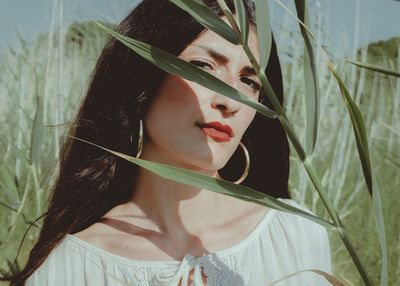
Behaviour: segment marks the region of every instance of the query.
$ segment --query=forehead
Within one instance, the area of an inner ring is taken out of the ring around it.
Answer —
[[[243,60],[246,64],[250,63],[241,45],[235,45],[229,42],[211,30],[206,29],[200,33],[198,37],[187,46],[181,54],[197,51],[201,52],[202,51],[201,47],[207,47],[220,53],[230,59],[239,58]],[[259,45],[258,40],[255,29],[251,28],[249,32],[248,44],[254,55],[259,62]]]

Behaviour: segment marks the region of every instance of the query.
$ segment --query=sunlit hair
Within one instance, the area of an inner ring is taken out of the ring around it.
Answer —
[[[99,221],[102,216],[115,206],[125,202],[131,197],[138,170],[137,166],[88,144],[80,142],[66,136],[60,158],[60,170],[54,186],[48,210],[44,215],[44,222],[37,242],[31,251],[27,265],[18,274],[4,276],[1,280],[11,281],[11,285],[23,285],[26,279],[39,267],[54,248],[66,234],[78,232]],[[163,71],[146,61],[114,38],[110,38],[103,50],[93,71],[87,92],[69,134],[132,156],[136,156],[139,132],[139,118],[145,114],[166,75]],[[241,184],[250,187],[274,197],[288,198],[289,150],[287,138],[278,120],[266,118],[257,113],[242,139],[250,154],[251,163],[249,175]],[[166,0],[144,0],[130,12],[117,28],[120,33],[155,46],[177,56],[205,29],[188,14]],[[282,105],[283,101],[283,91],[281,70],[274,42],[270,58],[266,73]],[[219,171],[223,178],[234,181],[242,174],[245,163],[239,146],[235,153],[224,168]],[[255,14],[253,1],[244,1],[247,13],[251,23],[255,28]],[[206,0],[203,2],[218,15],[224,16],[216,0]],[[148,99],[139,105],[137,98],[145,89]],[[262,92],[259,97],[264,99],[263,104],[271,108],[271,104]],[[232,1],[225,1],[233,12],[234,8]]]

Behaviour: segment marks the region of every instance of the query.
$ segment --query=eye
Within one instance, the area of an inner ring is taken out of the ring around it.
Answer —
[[[260,91],[261,89],[261,85],[259,84],[255,81],[250,79],[251,78],[246,77],[243,77],[242,76],[241,81],[247,84],[251,87],[252,87],[252,89],[256,91]]]
[[[209,69],[212,69],[212,65],[211,64],[204,61],[197,60],[193,60],[189,62],[197,66],[202,68],[207,67],[209,67]]]

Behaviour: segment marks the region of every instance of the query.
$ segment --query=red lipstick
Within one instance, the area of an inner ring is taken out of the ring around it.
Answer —
[[[225,142],[230,141],[230,138],[233,137],[233,132],[232,128],[228,125],[224,125],[221,123],[217,121],[212,121],[214,122],[204,123],[199,123],[198,125],[208,136],[212,137],[215,141],[220,142]]]

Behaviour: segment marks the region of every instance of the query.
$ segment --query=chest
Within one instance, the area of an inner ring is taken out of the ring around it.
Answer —
[[[130,227],[122,231],[115,231],[119,226],[115,225],[115,220],[106,220],[100,223],[95,224],[85,231],[89,236],[89,240],[95,237],[95,244],[112,253],[132,259],[151,261],[180,261],[188,254],[198,257],[217,252],[234,246],[247,238],[258,225],[265,215],[265,208],[259,208],[225,222],[224,225],[208,226],[203,230],[196,233],[192,233],[184,228],[179,230],[177,234],[168,234],[163,232],[150,230],[134,222],[125,223]],[[117,222],[120,224],[126,222]]]
[[[146,231],[136,234],[123,234],[107,236],[102,235],[102,240],[100,241],[101,247],[109,252],[132,259],[150,261],[181,261],[188,253],[195,257],[201,257],[210,253],[214,253],[235,246],[248,236],[252,229],[248,225],[242,225],[238,223],[237,225],[209,229],[201,235],[186,233],[184,239],[180,240],[176,240],[169,238],[163,233]]]

